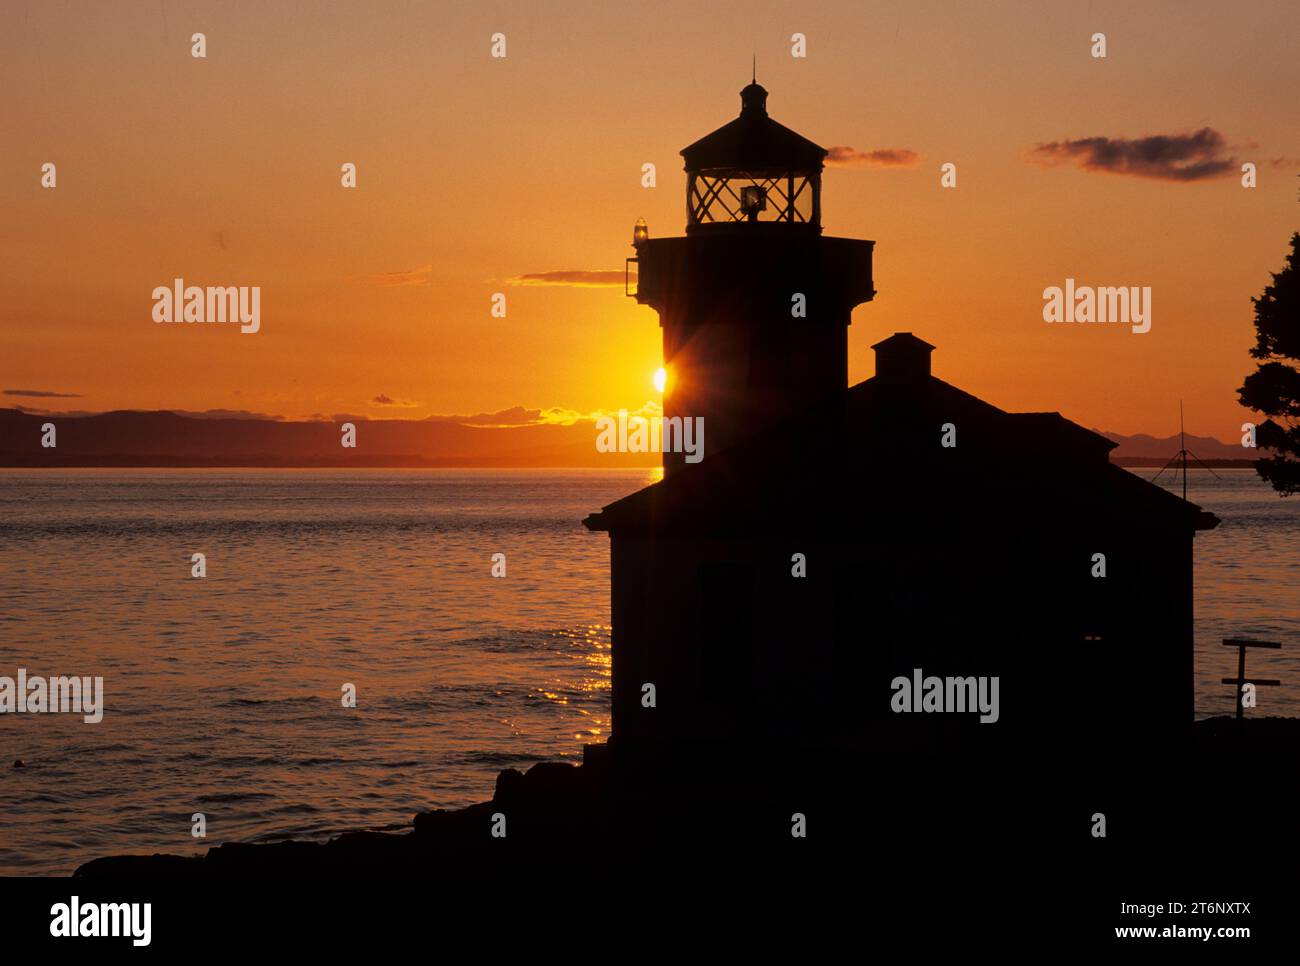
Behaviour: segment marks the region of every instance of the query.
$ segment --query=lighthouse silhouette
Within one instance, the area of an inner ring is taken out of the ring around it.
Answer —
[[[1114,741],[1172,735],[1193,721],[1192,553],[1194,535],[1219,523],[1215,516],[1109,462],[1114,442],[1053,412],[1009,412],[941,379],[933,369],[937,346],[907,331],[873,341],[875,375],[848,387],[847,342],[852,307],[872,299],[873,241],[826,237],[821,228],[821,177],[827,151],[768,117],[765,90],[753,82],[743,90],[741,116],[684,149],[688,220],[685,236],[656,239],[639,223],[634,235],[638,301],[659,311],[667,373],[665,416],[704,419],[703,459],[665,452],[665,477],[586,517],[587,529],[609,534],[611,586],[611,748],[670,748],[674,760],[707,747],[871,747],[891,756],[940,747],[953,758],[1014,763],[1027,755],[1097,755],[1103,730]],[[894,683],[921,674],[959,681],[997,681],[1007,709],[993,722],[969,713],[902,715],[890,699]]]
[[[1169,819],[1169,808],[1144,818],[1143,795],[1193,771],[1199,755],[1187,742],[1193,719],[1193,540],[1218,517],[1109,462],[1115,442],[1054,412],[1009,412],[943,380],[934,369],[937,346],[906,330],[872,340],[875,374],[848,387],[847,340],[852,307],[872,299],[872,241],[824,237],[821,225],[821,176],[827,151],[768,117],[765,91],[754,82],[743,90],[741,116],[684,149],[688,220],[685,237],[654,239],[642,222],[634,232],[638,301],[657,309],[663,330],[666,417],[704,418],[703,459],[665,452],[665,477],[586,516],[585,526],[610,538],[610,729],[606,743],[583,748],[609,790],[608,820],[634,855],[646,828],[693,855],[770,855],[763,843],[809,844],[902,868],[915,862],[917,843],[932,843],[939,868],[973,840],[1088,843],[1085,800],[1153,831]],[[792,816],[835,831],[803,842],[790,834]],[[1128,747],[1193,749],[1191,758],[1116,754]],[[899,702],[900,686],[929,694],[919,707]]]
[[[754,81],[742,89],[740,116],[682,150],[687,178],[687,224],[685,237],[651,238],[643,221],[633,231],[638,281],[634,298],[659,312],[667,377],[664,395],[664,417],[703,420],[705,455],[722,450],[848,386],[847,332],[853,307],[872,299],[872,241],[823,236],[821,220],[821,177],[827,150],[772,119],[766,110],[768,92]],[[666,475],[684,468],[684,453],[664,451],[663,462]]]

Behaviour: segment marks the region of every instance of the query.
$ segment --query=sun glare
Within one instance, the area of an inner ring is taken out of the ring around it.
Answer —
[[[652,381],[655,389],[661,393],[665,390],[667,379],[667,372],[665,368],[661,367],[655,371]]]

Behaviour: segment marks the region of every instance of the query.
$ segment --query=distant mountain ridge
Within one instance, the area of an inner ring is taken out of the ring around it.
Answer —
[[[122,411],[94,414],[44,415],[17,409],[0,409],[0,466],[11,467],[221,467],[613,467],[652,467],[660,464],[659,453],[599,453],[595,446],[597,432],[591,420],[564,425],[540,423],[492,428],[443,419],[399,420],[345,417],[357,427],[357,448],[347,450],[340,445],[342,419],[297,421],[254,417],[247,414],[181,414],[170,411]],[[1110,457],[1118,465],[1164,465],[1179,449],[1179,437],[1128,436],[1094,430],[1119,444]],[[1206,462],[1248,465],[1254,452],[1212,438],[1188,435],[1186,446]],[[42,424],[55,423],[57,447],[41,447]]]
[[[90,415],[40,415],[13,409],[0,409],[0,466],[19,467],[121,466],[126,467],[591,467],[659,466],[659,453],[600,453],[595,449],[596,429],[591,422],[570,425],[542,424],[489,428],[437,420],[374,420],[350,416],[344,419],[300,421],[183,415],[168,411],[121,411]],[[356,426],[356,448],[341,446],[343,422]],[[55,424],[57,446],[42,448],[42,424]]]
[[[1162,466],[1175,456],[1182,446],[1179,435],[1157,438],[1147,434],[1125,435],[1094,429],[1094,431],[1119,444],[1110,454],[1111,461],[1118,465],[1133,466]],[[1249,465],[1256,459],[1256,451],[1244,448],[1238,443],[1226,443],[1211,437],[1186,434],[1185,447],[1208,465]]]

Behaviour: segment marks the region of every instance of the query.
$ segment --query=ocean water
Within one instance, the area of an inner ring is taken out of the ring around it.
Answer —
[[[348,828],[383,828],[405,823],[420,809],[460,806],[489,798],[499,770],[544,759],[580,758],[583,744],[608,735],[610,655],[608,537],[582,528],[582,517],[658,478],[653,471],[440,471],[86,470],[64,472],[0,471],[0,673],[103,675],[107,713],[95,726],[70,713],[0,715],[0,874],[65,873],[98,854],[162,851],[191,855],[223,841],[324,837]],[[191,815],[206,814],[207,840],[191,838]],[[190,577],[193,552],[206,554],[207,578]],[[358,709],[342,708],[343,684],[355,684]],[[506,577],[490,575],[496,553],[505,554]]]
[[[73,714],[0,716],[0,874],[65,874],[94,856],[130,852],[196,854],[219,842],[328,837],[344,829],[401,827],[420,809],[459,806],[489,798],[498,770],[544,759],[578,759],[583,745],[608,735],[610,652],[607,538],[581,527],[584,515],[658,478],[646,470],[303,470],[0,470],[0,674],[102,675],[108,712],[92,727]],[[1278,499],[1249,471],[1193,472],[1188,496],[1225,519],[1219,529],[1197,537],[1197,711],[1200,716],[1231,712],[1233,691],[1218,679],[1235,671],[1235,652],[1218,645],[1223,636],[1252,636],[1285,641],[1286,650],[1250,654],[1250,672],[1284,679],[1290,688],[1261,689],[1261,713],[1300,716],[1300,499]],[[190,578],[190,554],[207,555],[207,578]],[[207,838],[191,837],[191,815],[206,815]],[[343,684],[356,686],[358,709],[342,708]],[[495,553],[506,554],[506,578],[490,576]]]
[[[1195,684],[1196,713],[1198,718],[1235,713],[1235,688],[1221,683],[1221,678],[1236,676],[1238,650],[1221,645],[1226,637],[1282,642],[1282,650],[1247,648],[1247,676],[1279,679],[1283,686],[1257,688],[1258,708],[1245,713],[1260,716],[1300,717],[1300,495],[1282,499],[1251,469],[1192,470],[1187,472],[1187,499],[1221,518],[1216,529],[1196,534],[1194,545],[1194,632],[1196,651]],[[1166,471],[1158,482],[1181,497],[1182,479]],[[1132,472],[1149,480],[1159,471],[1133,468]]]

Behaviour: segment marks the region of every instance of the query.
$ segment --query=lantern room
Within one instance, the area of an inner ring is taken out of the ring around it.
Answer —
[[[766,106],[768,92],[754,81],[741,91],[742,108],[739,117],[681,150],[687,175],[687,233],[746,223],[781,223],[821,232],[820,191],[826,150],[769,117]]]

